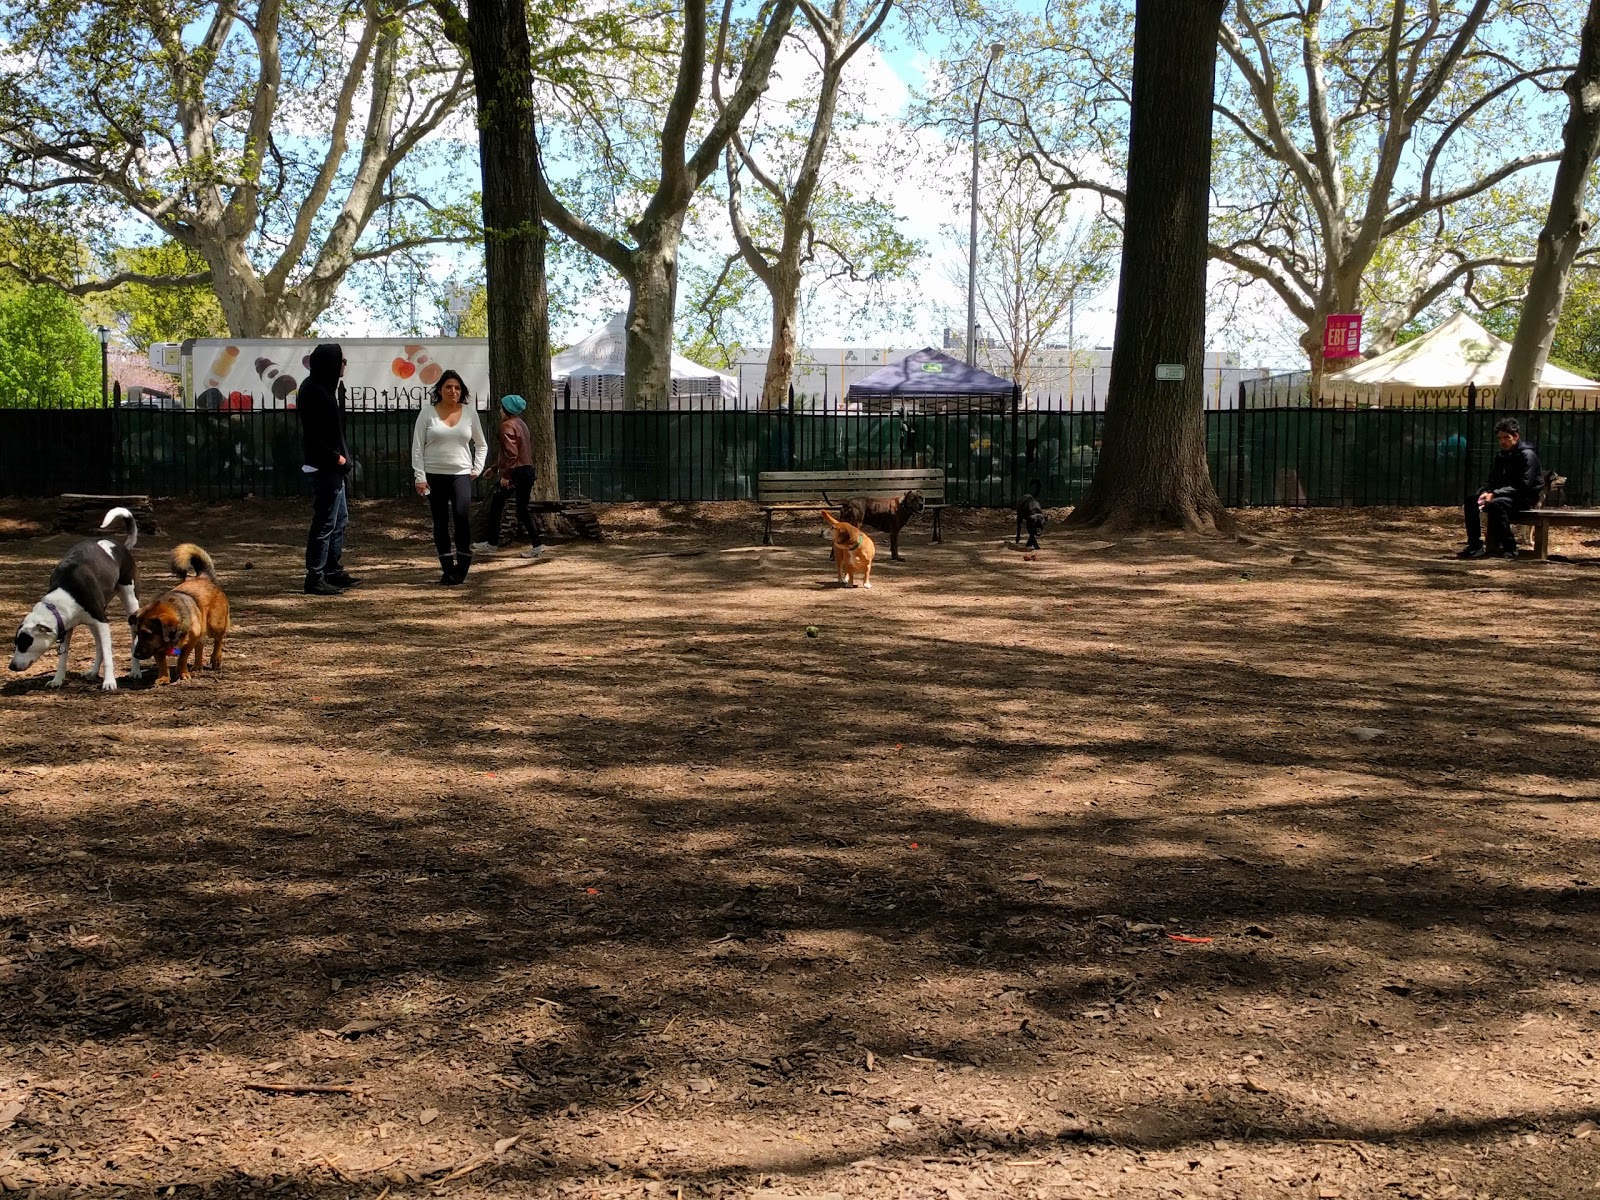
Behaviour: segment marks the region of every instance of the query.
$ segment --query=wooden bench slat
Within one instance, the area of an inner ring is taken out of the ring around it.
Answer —
[[[891,498],[903,495],[906,489],[883,490],[879,489],[829,489],[769,492],[758,493],[759,503],[824,503],[823,491],[827,491],[834,504],[852,497]],[[921,489],[926,503],[943,502],[944,490]]]
[[[847,470],[763,470],[757,473],[758,480],[785,480],[789,478],[903,478],[909,475],[944,475],[943,467],[885,467],[881,470],[875,470],[870,467],[851,467]]]

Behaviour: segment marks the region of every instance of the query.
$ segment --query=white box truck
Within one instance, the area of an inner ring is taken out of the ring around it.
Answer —
[[[169,372],[176,365],[184,407],[228,411],[293,408],[311,350],[323,342],[338,341],[347,362],[344,380],[350,409],[420,409],[431,400],[432,388],[446,368],[458,371],[479,408],[490,407],[487,339],[477,338],[366,338],[266,339],[208,338],[153,345],[148,355],[152,366]]]

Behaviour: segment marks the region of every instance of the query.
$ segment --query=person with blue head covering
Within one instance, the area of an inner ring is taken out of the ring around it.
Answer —
[[[498,487],[491,499],[487,537],[488,541],[473,546],[474,553],[491,554],[498,551],[504,508],[508,495],[515,489],[517,519],[522,530],[529,540],[529,548],[522,553],[522,558],[537,559],[543,555],[541,535],[530,519],[529,500],[537,477],[532,462],[531,433],[522,415],[526,408],[526,400],[516,393],[501,398],[502,417],[498,432]]]

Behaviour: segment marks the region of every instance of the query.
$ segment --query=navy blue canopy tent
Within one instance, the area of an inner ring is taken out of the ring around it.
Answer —
[[[1000,410],[1020,401],[1020,388],[1013,382],[961,361],[936,349],[924,348],[851,384],[846,395],[847,401],[859,403],[867,410],[919,409],[924,411],[959,410]]]

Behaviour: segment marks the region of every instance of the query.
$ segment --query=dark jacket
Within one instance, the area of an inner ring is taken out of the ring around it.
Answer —
[[[1543,481],[1543,473],[1536,452],[1526,441],[1520,441],[1509,450],[1499,452],[1493,460],[1487,484],[1482,490],[1491,492],[1497,498],[1511,499],[1519,508],[1531,508],[1537,504]]]
[[[325,343],[315,347],[308,358],[308,375],[299,387],[296,406],[302,430],[304,463],[318,470],[350,470],[351,462],[345,440],[340,374],[343,363],[342,348],[336,343]]]

